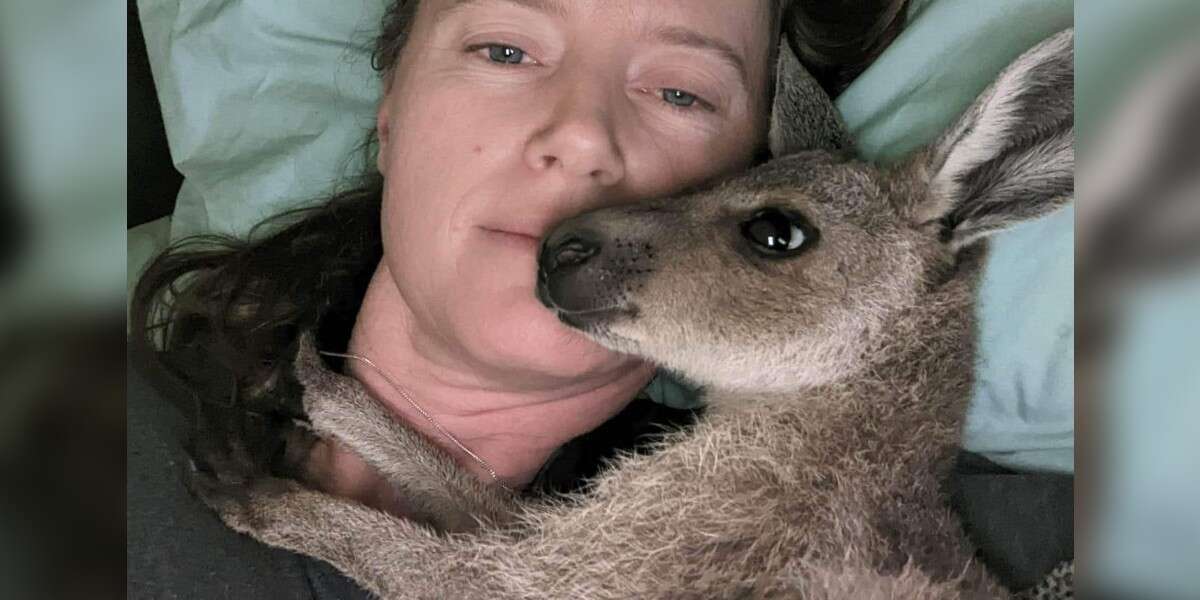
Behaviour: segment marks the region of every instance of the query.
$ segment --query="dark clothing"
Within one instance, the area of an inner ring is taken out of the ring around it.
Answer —
[[[996,464],[978,454],[961,452],[950,485],[952,506],[962,519],[967,533],[978,547],[981,557],[998,579],[1011,589],[1023,589],[1035,585],[1058,564],[1074,558],[1073,475],[1053,473],[1027,473],[1014,471]]]
[[[148,383],[146,377],[130,365],[127,387],[127,593],[129,598],[242,599],[370,598],[368,594],[323,562],[266,546],[231,530],[184,488],[182,476],[188,460],[182,444],[187,435],[187,420],[171,402],[165,401]]]

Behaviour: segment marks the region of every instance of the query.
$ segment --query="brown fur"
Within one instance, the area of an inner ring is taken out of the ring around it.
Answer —
[[[973,598],[1005,595],[977,562],[939,487],[957,446],[974,360],[973,298],[984,249],[973,241],[982,232],[1050,210],[1072,196],[1073,154],[1060,143],[1071,125],[1054,112],[1072,92],[1069,31],[1016,60],[945,140],[893,170],[882,171],[849,159],[833,135],[773,135],[773,151],[783,157],[709,191],[632,208],[605,209],[567,221],[548,237],[546,246],[584,232],[603,241],[603,251],[569,274],[543,272],[542,298],[564,318],[610,348],[638,352],[706,386],[711,411],[692,431],[664,436],[656,453],[623,457],[597,479],[590,494],[526,505],[458,471],[447,457],[390,418],[352,381],[324,371],[307,341],[297,364],[307,410],[319,434],[336,437],[378,468],[423,511],[424,519],[448,534],[280,479],[233,486],[198,474],[192,486],[230,526],[270,544],[322,558],[383,598]],[[821,233],[812,248],[786,260],[765,259],[746,248],[736,226],[764,206],[782,206],[804,215]],[[555,304],[563,289],[605,311],[565,310]],[[805,77],[785,55],[781,63],[781,90]],[[782,102],[806,102],[828,110],[817,98],[781,94]],[[1031,92],[1023,86],[1033,79],[1054,81]],[[802,140],[825,140],[832,145],[816,151]],[[780,115],[804,108],[776,106]]]

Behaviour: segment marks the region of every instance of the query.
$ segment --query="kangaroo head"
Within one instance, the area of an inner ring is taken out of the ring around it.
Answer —
[[[544,239],[539,263],[538,296],[567,323],[614,350],[641,355],[704,385],[728,390],[783,391],[835,381],[867,365],[866,349],[878,346],[896,317],[926,300],[947,280],[962,275],[958,256],[993,231],[1048,212],[1073,196],[1073,33],[1070,29],[1052,37],[1015,60],[938,141],[902,163],[884,170],[853,159],[842,123],[830,103],[784,44],[779,62],[770,144],[774,159],[749,172],[704,191],[629,206],[604,208],[564,221]]]

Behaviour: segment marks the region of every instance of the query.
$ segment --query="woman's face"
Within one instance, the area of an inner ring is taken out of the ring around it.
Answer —
[[[568,377],[588,369],[615,368],[629,359],[611,354],[559,323],[534,297],[538,239],[558,221],[588,209],[667,194],[748,165],[765,134],[771,17],[767,3],[720,0],[424,0],[379,113],[380,152],[378,166],[385,179],[383,222],[386,265],[420,329],[445,352],[496,368]]]

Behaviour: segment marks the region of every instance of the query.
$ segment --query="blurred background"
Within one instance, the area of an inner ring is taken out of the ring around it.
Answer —
[[[1200,598],[1200,168],[1200,2],[1167,0],[1132,2],[1101,0],[1077,3],[1076,92],[1078,143],[1076,246],[1076,535],[1078,578],[1093,595],[1118,598]]]
[[[126,148],[126,6],[115,0],[6,0],[0,4],[0,187],[4,201],[0,206],[0,598],[123,598],[124,532],[124,337]]]
[[[158,110],[145,80],[144,51],[131,4],[109,0],[5,0],[0,9],[0,221],[0,598],[123,598],[124,532],[124,311],[126,282],[126,228],[169,213],[178,185],[162,148],[152,147]],[[1191,0],[1083,0],[1077,6],[1078,191],[1076,233],[1076,372],[1078,577],[1086,597],[1200,598],[1200,123],[1200,4]]]

